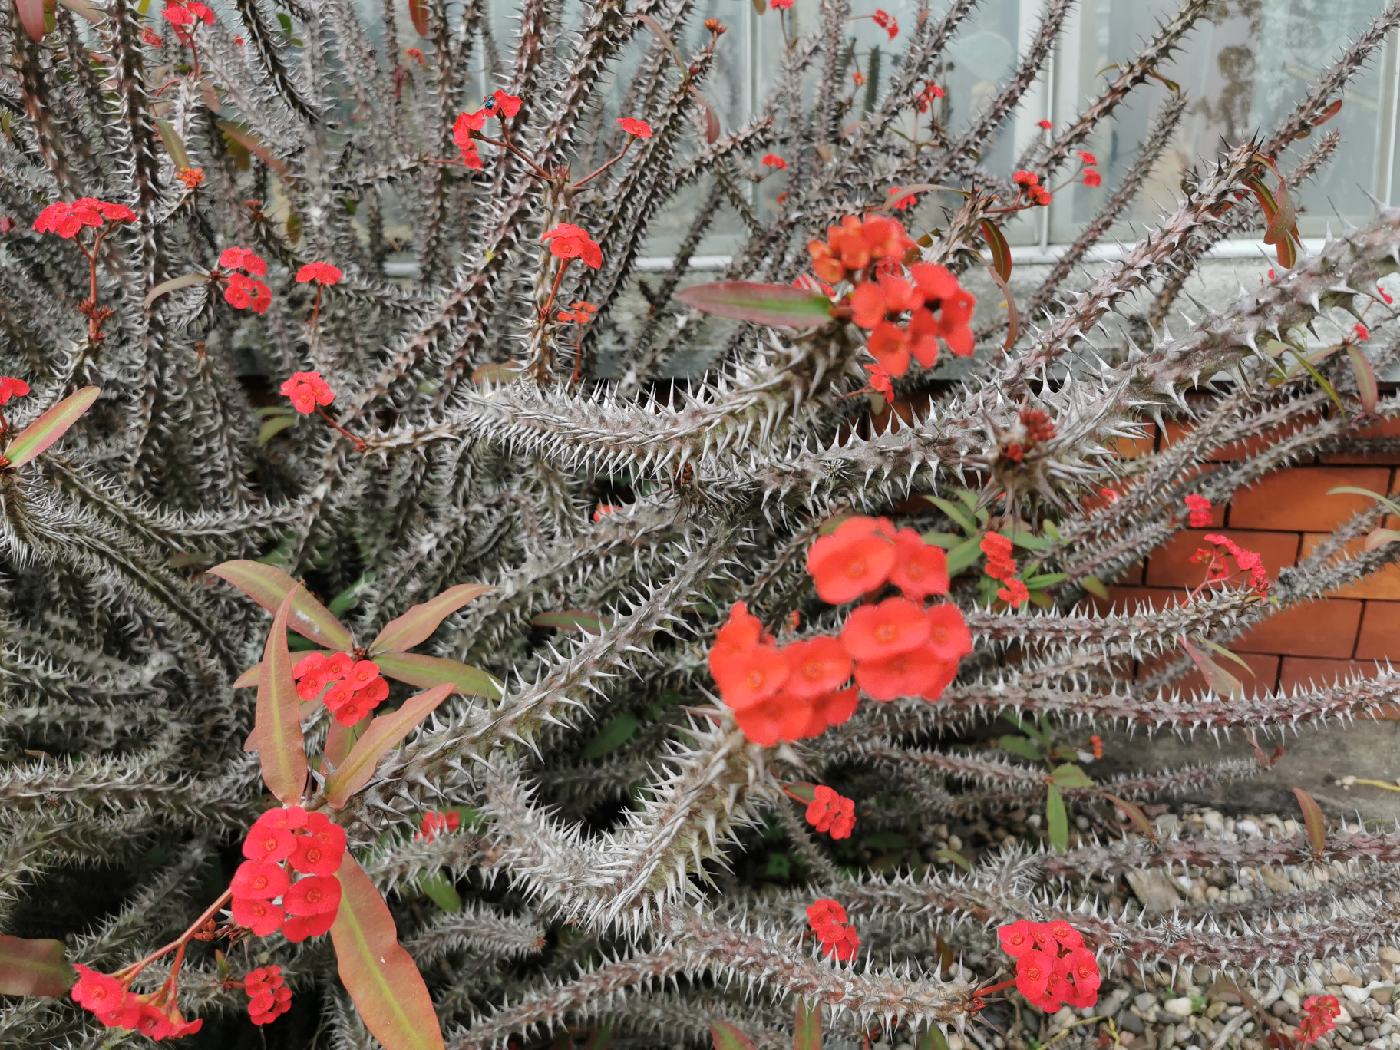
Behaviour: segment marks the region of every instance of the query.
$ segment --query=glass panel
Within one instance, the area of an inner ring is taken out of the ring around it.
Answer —
[[[1290,111],[1322,68],[1328,66],[1380,9],[1375,0],[1219,0],[1213,22],[1200,21],[1181,51],[1161,72],[1181,85],[1191,100],[1186,116],[1125,220],[1150,223],[1176,199],[1182,173],[1193,165],[1206,165],[1228,143],[1238,143],[1262,128],[1265,133]],[[1297,194],[1305,213],[1298,222],[1302,236],[1319,236],[1337,214],[1352,218],[1371,214],[1372,207],[1364,192],[1379,189],[1377,147],[1382,62],[1374,61],[1349,87],[1343,112],[1326,126],[1341,131],[1342,141],[1332,162]],[[1177,11],[1178,0],[1083,0],[1076,25],[1067,36],[1057,86],[1056,125],[1072,120],[1082,104],[1096,96],[1112,72],[1104,67],[1132,58],[1159,22]],[[1161,84],[1140,88],[1106,128],[1101,126],[1088,146],[1098,157],[1105,185],[1098,189],[1076,186],[1061,191],[1051,211],[1052,240],[1067,241],[1091,217],[1133,162],[1155,113],[1169,91]],[[1286,172],[1310,145],[1306,140],[1289,151],[1281,165]]]

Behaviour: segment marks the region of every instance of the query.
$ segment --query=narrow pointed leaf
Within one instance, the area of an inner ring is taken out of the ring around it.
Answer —
[[[263,663],[260,661],[240,675],[233,684],[233,688],[243,688],[257,686]],[[330,655],[334,650],[315,649],[311,650],[299,651],[293,654],[293,662],[313,653],[319,652],[323,655]]]
[[[408,8],[411,20],[415,30],[420,37],[428,37],[430,30],[428,5],[427,0],[408,0]]]
[[[208,572],[223,579],[237,588],[269,612],[274,612],[289,593],[294,597],[288,628],[334,651],[348,651],[354,648],[353,637],[338,619],[293,578],[274,566],[248,560],[231,560],[213,567]]]
[[[1138,805],[1107,792],[1103,792],[1103,796],[1124,814],[1136,829],[1147,838],[1155,841],[1157,837],[1155,827]]]
[[[190,272],[163,281],[151,288],[144,301],[144,305],[147,309],[160,297],[183,288],[190,287],[210,281],[209,275],[201,272]]]
[[[1054,784],[1062,788],[1076,789],[1089,788],[1093,787],[1093,782],[1080,766],[1071,763],[1066,763],[1056,767],[1051,774]]]
[[[1241,682],[1198,648],[1185,639],[1181,639],[1180,644],[1205,680],[1208,687],[1213,691],[1224,697],[1238,697],[1244,695],[1244,689]]]
[[[1350,343],[1347,347],[1347,354],[1358,386],[1358,390],[1363,409],[1368,414],[1373,413],[1377,406],[1380,394],[1378,377],[1370,360],[1359,346]]]
[[[1293,792],[1303,813],[1306,832],[1314,856],[1320,859],[1325,849],[1326,841],[1326,819],[1319,805],[1309,793],[1295,786]]]
[[[53,939],[28,939],[0,934],[0,994],[31,997],[56,997],[64,995],[74,982],[74,972],[66,960],[64,942]]]
[[[1400,531],[1382,528],[1378,528],[1371,531],[1367,536],[1363,544],[1363,549],[1367,551],[1373,551],[1394,542],[1400,539]]]
[[[273,795],[287,805],[295,805],[300,801],[305,785],[307,769],[300,723],[301,702],[296,693],[291,660],[287,645],[287,626],[295,595],[289,592],[276,613],[264,651],[264,672],[259,679],[254,728],[250,743],[259,754],[264,782]]]
[[[332,770],[339,769],[355,742],[355,734],[360,723],[355,726],[347,726],[332,718],[328,729],[321,756],[320,771],[325,774]]]
[[[383,675],[398,681],[425,689],[447,682],[464,694],[498,700],[502,695],[502,686],[495,678],[479,668],[453,660],[414,653],[385,653],[374,658]]]
[[[602,629],[602,621],[598,613],[580,609],[564,609],[535,614],[530,621],[533,626],[549,627],[561,630],[579,630],[593,634],[600,633]]]
[[[88,410],[101,394],[101,388],[90,386],[78,391],[46,410],[17,435],[5,450],[4,456],[15,468],[31,461],[61,438],[66,431]]]
[[[491,588],[485,584],[467,583],[452,587],[426,602],[414,606],[385,626],[369,647],[370,654],[406,651],[427,640],[447,617],[474,599],[488,592]]]
[[[822,1027],[821,1008],[818,1003],[809,1003],[804,1000],[799,999],[796,1006],[795,1025],[794,1050],[822,1050]]]
[[[32,41],[37,42],[42,40],[47,30],[46,19],[46,0],[15,0],[15,5],[21,26]]]
[[[949,1045],[943,1033],[937,1027],[928,1030],[921,1036],[917,1045],[917,1050],[949,1050]]]
[[[1009,281],[1012,270],[1012,260],[1010,247],[999,226],[990,220],[984,220],[981,224],[981,231],[991,251],[994,271],[1001,279],[1003,290],[1007,292],[1008,302],[1010,302],[1009,289],[1005,288],[1004,282]]]
[[[756,1050],[755,1045],[750,1038],[736,1027],[728,1022],[722,1021],[712,1021],[710,1027],[714,1050]]]
[[[348,851],[337,874],[342,890],[341,902],[330,932],[340,978],[368,1031],[388,1050],[444,1050],[444,1041],[426,984],[411,957],[399,943],[394,920],[382,896],[352,855]]]
[[[688,287],[676,296],[689,307],[714,315],[758,324],[802,329],[819,328],[831,322],[831,303],[824,296],[787,285],[740,281],[723,281]]]
[[[368,783],[380,761],[427,717],[454,689],[449,683],[436,686],[411,698],[396,710],[375,717],[336,770],[327,779],[325,789],[326,799],[332,807],[339,808],[357,791]]]
[[[1054,849],[1062,851],[1068,848],[1068,828],[1067,815],[1063,795],[1054,783],[1047,785],[1047,794],[1046,813],[1048,838]]]
[[[182,140],[172,125],[167,120],[157,120],[156,124],[158,132],[166,148],[167,152],[177,169],[186,169],[190,167],[189,158]]]

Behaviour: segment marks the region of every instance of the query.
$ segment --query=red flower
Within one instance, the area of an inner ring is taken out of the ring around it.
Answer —
[[[816,540],[807,552],[807,569],[822,600],[833,605],[848,602],[880,587],[888,578],[895,561],[894,529],[888,520],[865,517],[855,517],[846,520],[833,532]]]
[[[491,99],[486,102],[486,109],[494,109],[501,120],[513,118],[517,115],[523,102],[519,97],[511,95],[502,90],[496,90]]]
[[[457,115],[453,130],[453,141],[459,150],[465,167],[476,170],[482,170],[484,165],[472,136],[472,131],[480,131],[484,126],[484,115],[478,120],[478,114],[464,113]]]
[[[653,135],[653,130],[648,122],[641,119],[629,117],[618,118],[617,123],[627,135],[640,139],[650,139]]]
[[[874,700],[889,701],[902,697],[919,697],[931,702],[937,699],[957,675],[958,661],[944,659],[929,645],[879,660],[858,661],[855,667],[855,680],[861,691]]]
[[[773,645],[756,645],[751,647],[717,646],[710,651],[709,665],[722,699],[731,708],[742,710],[774,695],[781,689],[789,674],[789,664],[781,652]]]
[[[267,810],[252,825],[242,847],[244,857],[253,861],[279,862],[290,856],[295,846],[294,830],[305,826],[307,815],[300,807]]]
[[[785,682],[786,691],[798,697],[809,699],[829,693],[845,685],[849,680],[851,673],[851,659],[838,639],[826,636],[820,636],[786,646],[781,651],[788,664],[789,672]]]
[[[1090,167],[1097,166],[1098,162],[1096,155],[1089,151],[1081,150],[1078,153],[1078,157],[1083,164]]]
[[[267,265],[265,260],[252,250],[240,247],[228,247],[219,256],[218,265],[221,269],[240,270],[252,276],[265,276],[267,272]]]
[[[945,603],[929,608],[924,615],[927,626],[927,647],[936,658],[947,661],[958,661],[972,651],[971,633],[960,609],[955,604]]]
[[[295,410],[301,414],[309,414],[315,411],[318,405],[330,405],[334,400],[335,394],[317,371],[296,372],[281,384],[280,392],[290,400]]]
[[[996,593],[997,597],[1014,608],[1018,608],[1030,599],[1029,591],[1024,582],[1017,578],[1013,578],[1006,581],[1004,586],[998,589]]]
[[[290,1010],[291,992],[286,986],[279,966],[271,965],[250,971],[244,978],[244,988],[250,999],[248,1009],[252,1023],[263,1026]]]
[[[779,170],[787,169],[787,162],[780,156],[770,152],[763,155],[760,162],[764,166]]]
[[[1358,322],[1354,327],[1355,338],[1359,341],[1367,341],[1370,337],[1370,332],[1365,324]]]
[[[891,376],[883,367],[876,363],[863,366],[869,375],[869,385],[870,389],[881,396],[888,406],[894,403],[894,390]]]
[[[314,282],[324,286],[328,286],[338,284],[344,275],[338,267],[328,263],[316,261],[306,264],[299,268],[295,276],[296,283],[303,283]]]
[[[30,385],[24,380],[9,376],[0,376],[0,405],[6,404],[14,397],[20,397],[27,396],[31,391]]]
[[[1190,528],[1202,528],[1209,527],[1212,522],[1212,510],[1210,500],[1203,496],[1192,494],[1186,496],[1184,501],[1189,513],[1188,524]]]
[[[309,938],[319,936],[329,931],[335,920],[336,912],[326,911],[310,915],[288,917],[282,927],[283,936],[291,943],[299,943]]]
[[[282,896],[290,884],[290,880],[284,868],[276,863],[252,860],[245,860],[238,868],[231,882],[230,887],[235,899],[242,898],[269,900]]]
[[[600,248],[582,228],[570,223],[560,223],[548,231],[540,239],[547,243],[552,256],[567,261],[579,257],[589,268],[598,269],[602,264],[602,256]]]
[[[853,611],[842,630],[840,640],[852,658],[857,661],[880,660],[921,647],[929,637],[931,624],[922,607],[906,598],[899,597],[888,599],[875,605],[864,605]]]
[[[1082,180],[1084,185],[1092,188],[1096,188],[1100,186],[1102,182],[1102,177],[1098,170],[1091,169],[1085,172]]]
[[[780,692],[735,712],[736,724],[750,741],[762,747],[771,747],[781,741],[792,741],[814,737],[820,734],[827,726],[817,707],[792,694]]]
[[[1041,925],[1027,920],[1020,920],[1000,927],[997,930],[1000,947],[1015,960],[1028,952],[1044,945],[1046,941],[1041,931]]]
[[[415,47],[408,47],[404,53],[406,57],[414,61],[421,66],[423,65],[425,60],[423,51],[419,48]]]
[[[872,17],[876,24],[886,30],[890,40],[896,39],[899,30],[897,22],[895,18],[882,9],[877,9]]]
[[[846,216],[840,224],[828,227],[826,241],[812,239],[807,245],[814,271],[819,278],[833,284],[843,279],[851,272],[863,271],[873,263],[881,261],[900,262],[911,249],[916,247],[900,222],[887,216],[872,215],[864,218]]]
[[[319,814],[311,814],[322,818],[325,826],[315,827],[309,826],[308,833],[296,835],[296,847],[289,859],[290,866],[300,874],[323,876],[333,875],[338,869],[343,859],[346,847],[346,836],[344,830]]]
[[[341,887],[337,878],[326,876],[310,876],[297,880],[283,895],[283,907],[289,916],[310,916],[329,912],[333,915],[338,909],[341,898]]]
[[[569,310],[562,310],[556,313],[556,320],[562,323],[575,323],[581,325],[589,323],[596,316],[597,305],[581,299],[573,303]]]
[[[793,0],[770,0],[769,7],[774,10],[786,10],[791,8],[793,4]]]
[[[832,839],[842,839],[850,837],[855,823],[854,801],[841,795],[825,785],[817,785],[814,789],[814,799],[808,806],[805,817],[817,832],[829,833]]]
[[[266,313],[271,301],[270,290],[266,284],[254,278],[235,273],[229,275],[223,292],[225,301],[237,309],[250,310],[258,314]]]
[[[232,904],[232,919],[235,924],[247,928],[256,936],[267,936],[278,930],[283,923],[284,913],[281,907],[268,900],[244,897],[234,897]]]
[[[163,42],[161,36],[148,27],[144,27],[141,31],[140,36],[141,41],[149,46],[156,47],[161,46]]]
[[[73,964],[79,978],[70,990],[70,997],[82,1007],[95,1015],[106,1027],[134,1028],[140,1016],[140,1000],[112,976],[93,970],[82,964]]]
[[[1301,1045],[1308,1045],[1317,1041],[1325,1034],[1335,1029],[1336,1018],[1341,1014],[1341,1007],[1337,997],[1312,995],[1305,999],[1302,1004],[1303,1015],[1294,1038]]]
[[[827,897],[816,901],[806,909],[811,928],[821,944],[823,953],[829,957],[833,956],[841,962],[847,962],[854,958],[859,946],[859,939],[853,926],[849,923],[844,908],[837,902]]]
[[[439,834],[455,832],[460,828],[461,819],[458,813],[451,811],[425,813],[421,821],[419,830],[415,835],[415,839],[428,842],[434,841]]]
[[[887,193],[892,198],[890,205],[894,210],[901,211],[907,210],[917,204],[917,194],[907,193],[899,186],[889,187]]]
[[[1394,301],[1393,297],[1379,284],[1377,284],[1377,291],[1382,300],[1388,305],[1392,305]]]
[[[33,227],[38,233],[53,233],[64,239],[71,239],[86,227],[99,227],[106,222],[136,222],[136,215],[127,206],[84,196],[71,202],[57,201],[45,207],[36,218]]]
[[[1020,169],[1013,174],[1013,182],[1020,186],[1024,189],[1028,189],[1039,184],[1039,175],[1026,170]]]
[[[1040,128],[1044,130],[1048,130],[1052,129],[1053,125],[1051,121],[1047,119],[1043,119],[1037,122],[1037,123]]]
[[[176,173],[176,177],[186,188],[193,190],[202,185],[205,179],[203,168],[181,168]]]
[[[941,548],[925,542],[917,531],[905,528],[898,531],[894,536],[896,558],[889,579],[907,598],[919,600],[932,596],[948,594],[950,585],[946,552]]]

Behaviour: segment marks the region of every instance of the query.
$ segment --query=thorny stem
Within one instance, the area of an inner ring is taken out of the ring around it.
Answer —
[[[350,431],[336,420],[321,406],[317,406],[317,411],[333,429],[352,442],[358,452],[365,452],[369,446],[367,442]]]
[[[317,347],[319,334],[318,323],[322,301],[323,287],[317,284],[312,310],[308,323],[310,330],[310,337],[309,344],[310,350],[314,353]]]
[[[546,182],[554,181],[551,175],[526,154],[506,138],[500,139],[494,139],[484,136],[480,136],[478,141],[504,149],[524,162],[538,178]]]

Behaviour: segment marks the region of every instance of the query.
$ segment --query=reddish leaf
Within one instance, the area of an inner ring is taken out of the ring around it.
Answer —
[[[638,19],[657,39],[670,54],[679,69],[683,71],[687,70],[687,65],[673,39],[656,18],[647,14],[639,14]]]
[[[32,41],[37,42],[42,40],[47,31],[47,10],[52,8],[52,0],[15,0],[15,6],[20,22],[26,33]]]
[[[822,1050],[822,1019],[820,1003],[808,1004],[805,1000],[799,999],[796,1006],[795,1025],[794,1050]]]
[[[257,685],[263,664],[259,662],[241,674],[233,683],[233,688],[240,688],[253,687]],[[299,651],[293,654],[298,660],[313,652],[318,652],[324,655],[329,655],[333,650],[318,649],[314,650]]]
[[[339,721],[332,719],[327,734],[321,757],[320,770],[324,775],[329,769],[338,769],[353,745],[353,734],[355,727],[342,725]]]
[[[424,689],[444,683],[453,685],[458,692],[469,695],[498,699],[503,695],[500,683],[490,675],[476,667],[453,660],[413,653],[384,653],[374,658],[384,676]]]
[[[1003,349],[1008,349],[1012,347],[1019,337],[1020,318],[1014,295],[1008,282],[995,268],[989,268],[989,276],[999,286],[1003,293],[1008,313],[1007,324],[1008,328],[1006,337],[1003,342]],[[1008,269],[1010,264],[1008,256]]]
[[[1368,414],[1374,413],[1379,399],[1379,387],[1378,378],[1371,362],[1362,349],[1358,345],[1348,344],[1347,349],[1348,357],[1357,382],[1359,395],[1364,412]]]
[[[325,794],[330,806],[341,808],[351,795],[368,783],[381,759],[427,717],[453,690],[453,686],[447,682],[411,698],[396,710],[375,717],[354,745],[349,754],[326,781]]]
[[[701,110],[704,124],[706,143],[712,145],[718,141],[721,135],[721,125],[716,111],[706,97],[697,89],[693,87],[689,91],[693,100]]]
[[[408,0],[408,7],[411,20],[415,30],[421,37],[428,37],[430,29],[428,4],[426,0]]]
[[[677,297],[688,306],[715,315],[759,324],[789,327],[798,329],[819,328],[831,321],[831,304],[825,297],[787,285],[737,281],[723,281],[689,287],[679,292]]]
[[[1293,791],[1303,813],[1306,832],[1314,857],[1320,859],[1324,853],[1326,842],[1326,819],[1319,805],[1307,791],[1294,786]]]
[[[31,997],[57,997],[65,994],[74,981],[74,974],[64,955],[65,948],[62,941],[51,939],[28,939],[0,934],[0,994]]]
[[[384,627],[369,647],[369,653],[401,652],[412,648],[430,637],[446,617],[477,597],[491,590],[489,586],[473,583],[455,585],[426,602],[414,606]]]
[[[1001,277],[1003,282],[1009,281],[1012,270],[1012,261],[1010,247],[1004,235],[997,224],[989,220],[984,220],[981,224],[981,231],[992,253],[994,271]],[[1010,297],[1008,292],[1008,302]]]
[[[147,309],[160,297],[180,289],[207,282],[211,279],[207,274],[196,272],[190,272],[164,281],[151,288],[144,301],[144,305]]]
[[[1124,814],[1135,828],[1146,837],[1155,841],[1157,837],[1155,827],[1140,807],[1133,803],[1104,791],[1102,795]]]
[[[713,1041],[714,1050],[756,1050],[755,1045],[751,1039],[733,1025],[724,1021],[711,1021],[710,1028]]]
[[[445,1050],[440,1027],[425,983],[413,960],[398,942],[395,924],[385,901],[353,856],[348,851],[337,874],[342,890],[341,902],[330,932],[336,956],[340,980],[349,993],[365,1026],[386,1050]]]
[[[1243,695],[1244,690],[1241,682],[1186,639],[1182,639],[1180,644],[1202,675],[1210,689],[1224,697],[1237,697]]]
[[[292,675],[292,664],[287,645],[287,622],[293,605],[294,593],[289,593],[276,612],[265,648],[263,663],[266,671],[260,676],[256,704],[255,723],[250,742],[259,755],[264,782],[275,797],[287,805],[295,805],[300,801],[306,781],[307,767],[300,725],[300,702]]]
[[[66,431],[88,410],[101,394],[100,388],[93,386],[83,388],[46,410],[13,439],[4,452],[4,456],[15,468],[31,461],[61,438]]]
[[[216,123],[227,141],[234,146],[250,154],[255,155],[272,171],[285,178],[289,175],[289,170],[285,162],[274,154],[247,126],[223,119],[217,119]]]
[[[353,637],[337,618],[296,581],[280,569],[264,563],[247,560],[231,560],[210,568],[207,573],[220,577],[237,588],[270,613],[275,611],[288,594],[294,595],[290,628],[310,640],[336,651],[348,651],[354,648]]]

